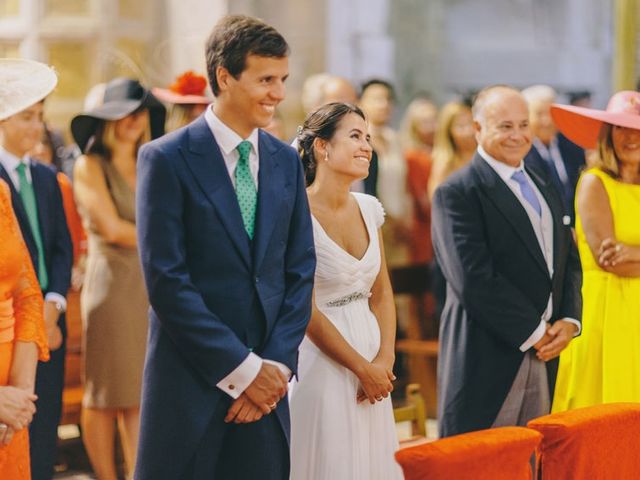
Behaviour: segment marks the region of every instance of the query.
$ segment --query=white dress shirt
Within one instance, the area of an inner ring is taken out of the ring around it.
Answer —
[[[519,167],[513,167],[497,160],[490,156],[480,145],[477,152],[498,175],[515,195],[527,214],[532,226],[549,272],[549,277],[553,278],[553,220],[551,212],[544,197],[538,189],[535,183],[527,173],[521,160]],[[522,352],[526,351],[535,345],[544,335],[546,331],[546,324],[551,317],[553,305],[553,297],[551,292],[546,308],[541,317],[541,322],[528,339],[519,347]],[[529,182],[541,206],[541,213],[540,217],[523,196],[519,184],[512,177],[516,171],[522,171]],[[564,318],[568,321],[576,325],[578,329],[575,335],[580,333],[581,325],[576,319]]]
[[[249,156],[249,166],[257,191],[258,187],[259,157],[258,140],[258,129],[254,129],[248,137],[244,139],[219,119],[213,111],[213,105],[206,109],[204,117],[219,146],[232,183],[235,189],[235,171],[239,158],[239,152],[235,149],[244,140],[248,140],[252,146]],[[246,359],[218,383],[216,386],[236,400],[255,379],[261,369],[263,361],[278,367],[288,380],[291,376],[291,370],[281,363],[271,360],[263,359],[251,351]]]
[[[32,181],[30,168],[31,164],[31,159],[26,155],[21,159],[9,152],[0,145],[0,163],[8,174],[16,191],[20,192],[20,183],[17,168],[22,162],[27,167],[25,170],[27,180],[31,185]],[[61,312],[65,312],[67,304],[65,296],[66,292],[48,292],[45,296],[45,300],[50,302],[59,304],[61,307]]]

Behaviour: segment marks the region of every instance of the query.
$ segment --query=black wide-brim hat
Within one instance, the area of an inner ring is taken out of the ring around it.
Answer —
[[[106,84],[103,103],[90,111],[84,112],[74,117],[71,122],[71,131],[74,139],[83,153],[102,121],[116,121],[122,119],[141,108],[146,108],[149,113],[150,132],[152,139],[158,138],[164,134],[164,128],[166,112],[164,105],[136,80],[125,78],[117,78]]]

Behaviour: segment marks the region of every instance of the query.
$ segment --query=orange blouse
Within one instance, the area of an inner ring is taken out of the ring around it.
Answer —
[[[0,179],[0,356],[0,387],[8,384],[15,342],[33,342],[37,345],[39,360],[46,361],[49,357],[49,353],[45,331],[43,312],[43,297],[29,255],[12,208],[9,187]],[[17,431],[9,445],[0,447],[0,477],[4,480],[26,480],[30,478],[29,457],[28,428]]]
[[[80,256],[87,253],[87,239],[85,231],[83,227],[81,218],[77,210],[73,192],[73,188],[70,179],[63,173],[58,173],[57,178],[61,191],[66,218],[72,241],[73,247],[74,266]]]

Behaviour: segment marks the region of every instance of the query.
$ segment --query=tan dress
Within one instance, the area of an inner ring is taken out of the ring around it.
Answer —
[[[142,375],[146,343],[148,302],[137,250],[106,243],[89,222],[88,226],[89,243],[86,275],[81,299],[83,326],[85,391],[82,405],[94,408],[123,408],[139,406],[140,402]],[[128,222],[135,222],[135,193],[128,185],[110,161],[99,159],[114,204],[120,217]]]

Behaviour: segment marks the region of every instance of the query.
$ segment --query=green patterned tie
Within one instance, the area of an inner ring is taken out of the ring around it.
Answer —
[[[236,148],[239,154],[239,159],[234,173],[235,179],[235,189],[245,229],[250,239],[253,239],[254,233],[255,214],[257,203],[257,191],[249,166],[249,156],[252,146],[248,140],[243,140]]]
[[[45,262],[43,245],[38,217],[38,211],[35,194],[32,184],[28,180],[26,174],[26,165],[21,162],[16,169],[19,176],[20,195],[23,206],[25,209],[36,245],[38,253],[38,279],[42,290],[46,290],[48,286],[48,276]]]

